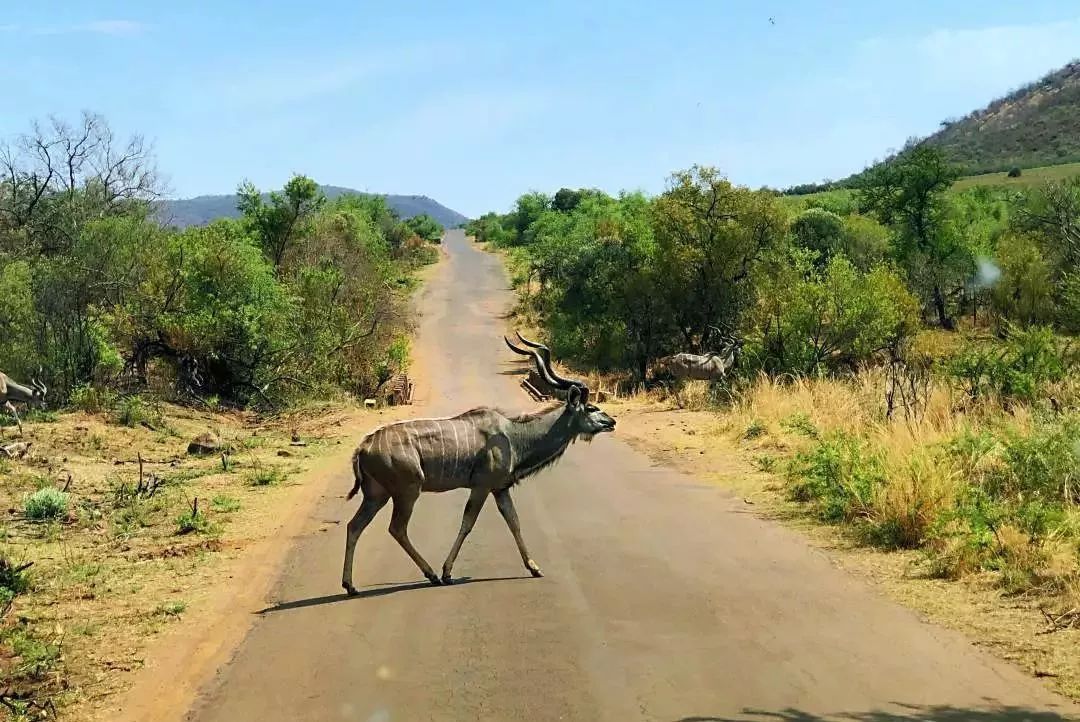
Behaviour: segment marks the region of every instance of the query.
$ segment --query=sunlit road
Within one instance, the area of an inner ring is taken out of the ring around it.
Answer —
[[[343,501],[352,476],[344,464],[317,517],[342,521],[329,532],[311,534],[297,543],[278,586],[278,606],[264,613],[233,658],[196,702],[189,719],[200,722],[343,720],[382,722],[424,720],[793,720],[1057,720],[1076,714],[1034,680],[980,652],[961,637],[925,624],[838,570],[791,532],[754,517],[723,491],[655,465],[620,441],[617,432],[570,448],[563,462],[514,489],[525,538],[547,577],[535,580],[525,574],[508,531],[492,503],[484,509],[453,570],[464,582],[448,588],[431,588],[386,531],[390,509],[385,509],[358,542],[355,582],[363,594],[346,599],[339,588],[345,523],[359,503]],[[502,314],[512,298],[499,259],[472,248],[459,231],[448,233],[449,264],[424,291],[419,345],[430,366],[424,415],[450,414],[481,403],[519,410],[531,406],[512,373],[521,366],[502,344]],[[413,543],[438,569],[458,529],[466,493],[423,494],[409,527]]]

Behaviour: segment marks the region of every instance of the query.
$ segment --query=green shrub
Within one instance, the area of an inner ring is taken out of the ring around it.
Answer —
[[[240,502],[235,498],[223,495],[219,495],[212,498],[211,506],[214,511],[220,513],[230,513],[238,511],[241,507]]]
[[[764,422],[754,418],[743,433],[743,438],[747,440],[751,440],[767,434],[767,427]]]
[[[6,611],[15,597],[27,591],[30,585],[29,564],[19,564],[4,556],[0,556],[0,617]]]
[[[762,454],[754,458],[754,466],[760,471],[767,473],[771,473],[775,471],[777,466],[777,458],[774,456],[766,454]]]
[[[796,217],[791,226],[791,231],[796,243],[804,248],[818,252],[823,261],[832,256],[840,247],[844,231],[844,223],[840,216],[827,210],[819,208],[808,208]]]
[[[1045,424],[1029,435],[1011,434],[1006,438],[1000,454],[1005,466],[990,477],[993,484],[991,491],[1000,496],[1009,496],[1036,502],[1052,502],[1059,505],[1063,502],[1080,503],[1080,421],[1069,419],[1060,422]]]
[[[814,503],[821,518],[829,523],[863,520],[871,518],[874,490],[886,481],[884,467],[880,454],[871,450],[866,442],[842,433],[833,433],[821,440],[809,451],[801,452],[790,462],[787,472],[790,496],[797,501]]]
[[[185,601],[170,601],[159,605],[154,611],[154,615],[166,618],[176,618],[182,615],[187,606]]]
[[[27,518],[34,521],[56,520],[66,516],[68,509],[68,495],[52,486],[40,489],[25,498],[24,505],[24,513]]]
[[[208,533],[211,529],[211,525],[205,514],[191,508],[176,518],[176,535],[183,535],[193,533]]]
[[[947,372],[973,399],[993,393],[1007,400],[1034,401],[1039,398],[1048,383],[1060,380],[1066,373],[1066,359],[1051,328],[1045,327],[1034,327],[1024,330],[1012,330],[1004,348],[991,346],[968,346],[949,360],[946,365]]]
[[[781,421],[781,426],[794,432],[810,438],[817,438],[819,433],[808,415],[804,412],[798,412]]]
[[[145,424],[152,426],[160,425],[161,417],[157,409],[139,395],[130,395],[120,399],[115,408],[114,421],[124,426],[133,427]]]
[[[61,651],[60,647],[36,636],[22,625],[5,631],[3,635],[3,641],[7,642],[18,661],[8,672],[12,681],[22,680],[39,682],[44,680],[60,661]]]
[[[248,475],[248,480],[251,485],[258,486],[268,486],[279,482],[285,479],[286,475],[284,471],[277,467],[263,467],[255,470]]]
[[[882,351],[910,337],[918,327],[919,305],[896,273],[880,265],[863,274],[842,254],[834,255],[823,268],[816,267],[807,251],[791,250],[769,260],[771,278],[764,284],[751,318],[760,349],[748,349],[767,370],[812,375],[822,371],[849,368],[869,360]]]
[[[101,413],[112,408],[117,398],[116,393],[107,388],[88,384],[81,384],[73,389],[70,396],[70,404],[75,409],[90,413]]]

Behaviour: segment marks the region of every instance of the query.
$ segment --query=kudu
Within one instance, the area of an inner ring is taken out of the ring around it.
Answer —
[[[8,411],[14,416],[20,435],[24,434],[22,424],[13,402],[18,403],[24,403],[31,407],[44,409],[47,390],[45,385],[35,379],[31,379],[31,386],[25,386],[17,383],[4,373],[0,372],[0,407]]]
[[[742,341],[729,337],[724,339],[726,348],[722,351],[702,355],[686,353],[679,353],[659,359],[654,366],[654,375],[669,375],[677,381],[690,380],[701,380],[712,381],[724,379],[736,364]]]
[[[488,496],[492,496],[514,539],[524,565],[535,578],[543,575],[539,566],[531,559],[521,534],[519,521],[509,488],[556,462],[576,439],[590,440],[598,433],[614,431],[615,421],[589,401],[590,391],[584,383],[559,377],[537,347],[525,351],[504,338],[508,346],[519,354],[530,356],[545,382],[565,392],[566,399],[532,413],[513,415],[488,407],[475,408],[453,417],[403,421],[381,427],[362,438],[352,458],[355,481],[347,499],[362,491],[363,501],[347,527],[342,584],[348,595],[357,594],[352,582],[353,555],[359,536],[388,501],[394,500],[389,532],[433,585],[452,583],[452,567]],[[412,545],[408,535],[408,524],[416,501],[422,492],[442,492],[462,488],[470,489],[460,529],[444,563],[440,578]]]

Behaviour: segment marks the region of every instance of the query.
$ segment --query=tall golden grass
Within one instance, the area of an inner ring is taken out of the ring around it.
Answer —
[[[1065,503],[1066,521],[1041,538],[1034,538],[1018,520],[1006,518],[996,526],[988,549],[972,542],[970,524],[963,518],[952,520],[964,501],[1002,463],[999,444],[969,458],[957,452],[951,442],[964,434],[989,434],[992,439],[1028,435],[1036,429],[1036,413],[1026,405],[1005,405],[992,398],[973,403],[964,393],[939,380],[931,382],[921,412],[908,418],[901,411],[888,420],[885,411],[885,370],[867,369],[847,378],[756,377],[719,398],[704,381],[688,383],[667,401],[686,409],[717,409],[729,441],[755,453],[766,452],[790,459],[814,449],[837,434],[859,441],[883,471],[883,482],[874,486],[868,503],[860,505],[855,515],[863,529],[887,530],[892,545],[922,548],[927,552],[929,572],[943,577],[990,576],[1011,592],[1037,590],[1072,597],[1068,603],[1080,603],[1080,514],[1074,504]],[[648,392],[657,401],[665,396],[663,390]]]

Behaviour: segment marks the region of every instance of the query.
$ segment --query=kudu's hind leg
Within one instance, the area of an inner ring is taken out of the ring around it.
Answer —
[[[508,488],[492,492],[498,508],[514,538],[523,562],[533,577],[543,577],[541,570],[535,561],[531,559],[521,534],[519,519]]]
[[[348,524],[342,578],[342,586],[350,596],[358,593],[352,583],[353,561],[355,548],[360,535],[389,500],[389,496],[380,488],[378,492],[373,493],[369,488],[365,488],[363,501],[355,514]]]
[[[443,584],[452,584],[452,568],[461,547],[465,539],[471,531],[486,500],[488,491],[484,489],[473,489],[465,507],[459,533],[444,563],[441,578]]]
[[[408,536],[408,524],[416,501],[419,495],[419,491],[415,492],[399,494],[393,497],[393,509],[389,532],[420,569],[426,578],[434,585],[440,585],[440,580],[431,567],[413,546]]]

